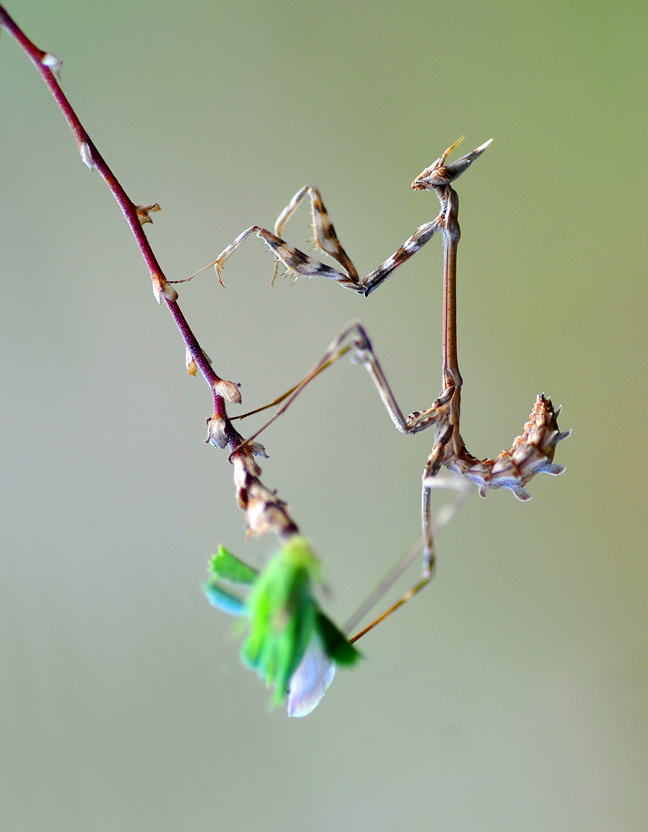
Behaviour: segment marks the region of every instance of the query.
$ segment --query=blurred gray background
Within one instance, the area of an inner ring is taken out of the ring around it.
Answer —
[[[247,542],[225,455],[203,444],[210,401],[204,382],[186,376],[182,343],[167,312],[153,301],[146,268],[116,205],[99,177],[84,168],[70,133],[43,82],[9,36],[0,38],[1,497],[0,664],[0,808],[4,830],[163,832],[174,830],[478,830],[482,832],[644,832],[648,825],[648,672],[645,490],[646,334],[646,3],[327,2],[11,2],[8,8],[36,44],[63,58],[63,85],[86,128],[136,203],[162,203],[147,233],[169,277],[181,279],[210,261],[246,226],[272,222],[302,184],[318,184],[343,243],[363,274],[374,268],[438,208],[434,195],[410,191],[410,180],[464,132],[463,153],[493,136],[493,145],[458,183],[463,234],[459,263],[459,350],[464,386],[463,433],[473,454],[492,457],[519,432],[539,391],[565,406],[560,428],[575,430],[556,456],[568,473],[532,482],[533,502],[522,506],[508,491],[472,499],[438,540],[439,566],[434,585],[361,643],[367,661],[338,677],[318,709],[304,721],[267,711],[268,693],[240,663],[231,620],[210,608],[201,593],[207,559],[219,542],[257,563],[273,548],[273,540]],[[366,301],[327,282],[279,280],[271,289],[272,257],[253,239],[227,265],[222,289],[211,272],[180,289],[182,306],[220,375],[241,382],[245,407],[259,406],[301,378],[348,320],[364,321],[404,411],[428,407],[440,388],[441,244],[435,240]],[[419,533],[419,480],[433,435],[404,438],[394,430],[364,370],[343,362],[323,376],[265,436],[264,482],[279,491],[326,565],[330,613],[341,622]],[[308,218],[303,208],[286,232],[298,246],[306,243]],[[393,593],[413,582],[418,566]]]

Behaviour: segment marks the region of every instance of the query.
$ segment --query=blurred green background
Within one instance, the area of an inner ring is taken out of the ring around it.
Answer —
[[[36,44],[63,58],[63,85],[86,128],[136,203],[162,203],[148,234],[169,278],[182,278],[208,262],[253,222],[269,226],[301,185],[318,184],[343,243],[363,274],[374,268],[438,208],[434,195],[410,191],[410,180],[464,132],[463,153],[493,136],[493,145],[460,181],[459,350],[464,386],[463,433],[473,454],[492,457],[518,433],[539,391],[565,406],[560,428],[575,430],[556,456],[568,473],[532,482],[533,503],[521,505],[506,491],[471,500],[440,538],[438,576],[430,588],[361,643],[367,659],[358,670],[340,673],[319,708],[305,721],[267,712],[268,693],[239,663],[231,621],[210,608],[200,592],[208,557],[219,541],[255,562],[272,549],[272,540],[247,542],[226,456],[202,443],[210,404],[205,384],[186,375],[181,342],[166,311],[153,302],[147,271],[117,207],[99,177],[86,169],[48,91],[11,37],[0,38],[1,497],[0,626],[0,800],[3,828],[13,832],[219,830],[478,830],[482,832],[644,832],[648,825],[648,641],[645,484],[646,340],[646,2],[284,2],[13,2],[8,8]],[[437,239],[366,301],[327,282],[279,280],[271,289],[272,257],[253,239],[226,265],[223,290],[211,273],[181,288],[181,304],[221,376],[241,382],[245,407],[258,406],[298,381],[348,320],[363,320],[404,411],[428,407],[440,388],[441,246]],[[265,436],[264,483],[278,490],[323,559],[332,593],[326,608],[341,622],[419,533],[419,481],[433,435],[404,438],[394,430],[364,370],[343,362],[323,376]],[[308,232],[304,209],[289,225],[288,238],[303,246]]]

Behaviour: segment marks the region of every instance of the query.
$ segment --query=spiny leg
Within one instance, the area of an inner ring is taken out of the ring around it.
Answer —
[[[344,287],[367,296],[389,277],[394,270],[419,251],[442,226],[446,209],[442,187],[457,178],[486,148],[491,142],[486,143],[450,165],[445,165],[446,157],[458,142],[449,148],[431,167],[424,170],[411,184],[414,190],[435,190],[441,203],[441,211],[436,219],[419,227],[403,244],[400,248],[377,268],[361,279],[354,265],[341,244],[317,188],[311,185],[304,186],[293,198],[278,218],[274,233],[258,225],[251,226],[239,235],[212,263],[195,273],[192,277],[214,265],[219,278],[226,261],[251,234],[256,233],[274,253],[277,260],[283,263],[289,273],[303,277],[318,277],[334,280]],[[336,260],[344,271],[327,265],[292,246],[282,239],[283,228],[307,193],[310,197],[314,245]]]
[[[405,262],[423,247],[438,230],[442,214],[433,221],[421,226],[405,241],[401,247],[382,264],[363,278],[360,278],[354,265],[342,246],[322,200],[320,192],[315,186],[306,185],[299,191],[280,215],[275,226],[275,235],[280,238],[283,234],[284,226],[306,194],[310,195],[313,239],[314,247],[323,251],[336,260],[346,271],[351,285],[342,284],[367,296],[385,280],[397,267]],[[304,276],[318,276],[300,271],[290,265],[288,269]],[[284,258],[277,258],[286,264]],[[286,244],[287,249],[292,248]]]
[[[224,265],[229,258],[251,234],[256,233],[258,237],[262,239],[275,255],[277,260],[281,261],[289,272],[302,277],[317,277],[330,279],[343,284],[348,281],[355,285],[354,281],[337,269],[311,257],[300,250],[290,245],[274,233],[260,226],[252,226],[243,232],[228,246],[224,249],[210,266],[214,266],[219,279]]]
[[[440,214],[436,219],[419,227],[402,245],[399,249],[377,268],[361,279],[358,291],[366,297],[370,294],[391,275],[393,271],[408,260],[415,254],[438,232],[444,215]]]
[[[433,535],[450,522],[474,489],[471,484],[458,478],[427,478],[424,473],[423,486],[423,499],[424,533],[423,539],[413,546],[381,581],[345,625],[344,630],[349,634],[394,584],[412,563],[424,554],[424,570],[421,578],[413,587],[377,618],[349,639],[352,643],[358,640],[402,606],[428,584],[434,576],[434,550]],[[440,507],[432,519],[430,507],[430,493],[432,489],[446,489],[456,491],[456,496]],[[429,561],[429,568],[425,568],[426,560]]]
[[[331,279],[346,287],[359,291],[359,277],[354,265],[341,244],[317,188],[311,185],[306,185],[298,191],[276,220],[274,233],[256,224],[245,230],[210,263],[192,275],[190,279],[213,266],[221,283],[221,272],[230,256],[254,233],[271,249],[275,256],[275,267],[271,283],[275,280],[278,263],[283,263],[289,273],[299,277],[317,277]],[[281,236],[286,223],[306,195],[310,196],[313,240],[314,247],[323,251],[337,261],[345,271],[344,273],[311,257],[299,249],[288,244]]]
[[[439,423],[434,446],[439,457],[452,433],[444,417],[451,403],[454,389],[450,387],[427,411],[417,411],[405,418],[394,396],[366,331],[360,323],[355,322],[347,326],[329,346],[322,358],[303,380],[270,404],[235,418],[243,418],[278,404],[283,404],[273,417],[243,443],[254,442],[261,432],[283,414],[302,391],[314,378],[342,357],[353,351],[356,363],[362,363],[368,371],[394,424],[399,431],[407,435],[421,431],[433,424]],[[422,542],[416,546],[416,558],[423,552],[423,564],[422,577],[412,588],[374,622],[353,637],[351,641],[357,640],[413,597],[433,578],[435,564],[434,531],[449,521],[465,498],[466,494],[460,499],[455,509],[444,507],[432,518],[430,497],[432,488],[451,488],[464,493],[470,485],[459,480],[437,480],[438,465],[432,473],[428,460],[422,486]],[[384,580],[363,608],[359,617],[355,617],[349,622],[347,632],[378,602],[413,560],[408,556]]]
[[[289,204],[282,212],[276,222],[274,232],[278,239],[282,237],[285,224],[292,215],[305,195],[309,195],[311,203],[311,218],[312,240],[314,248],[321,250],[337,261],[346,272],[349,280],[355,284],[359,283],[359,278],[356,268],[341,244],[321,197],[319,190],[314,185],[306,185],[295,195]],[[276,275],[276,265],[273,280]]]
[[[321,359],[299,383],[268,405],[232,419],[243,418],[278,404],[282,405],[276,413],[262,427],[245,441],[252,442],[281,415],[287,410],[295,399],[313,379],[323,371],[349,352],[353,352],[355,361],[364,365],[369,373],[395,427],[403,434],[410,435],[425,429],[436,422],[439,414],[448,406],[453,390],[444,392],[429,408],[423,411],[416,411],[405,417],[389,385],[365,328],[358,322],[353,322],[347,326],[329,346]]]

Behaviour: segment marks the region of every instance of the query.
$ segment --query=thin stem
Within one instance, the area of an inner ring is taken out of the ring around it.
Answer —
[[[40,49],[28,38],[3,7],[0,5],[0,22],[15,39],[27,54],[52,94],[58,106],[72,131],[84,160],[90,167],[94,167],[104,180],[118,203],[129,225],[152,277],[158,275],[163,278],[162,270],[146,238],[135,206],[105,161],[83,126],[59,84],[55,74],[46,61],[50,54]]]
[[[56,76],[61,63],[54,56],[38,48],[24,33],[0,4],[0,29],[5,28],[15,39],[30,59],[48,87],[74,135],[82,160],[92,170],[97,169],[122,210],[151,276],[154,293],[159,303],[164,301],[176,324],[185,345],[212,391],[214,411],[208,431],[208,441],[221,447],[229,446],[234,465],[238,504],[246,511],[250,533],[263,534],[270,530],[283,537],[299,532],[284,505],[275,493],[265,488],[259,479],[260,469],[252,459],[254,454],[261,455],[263,451],[261,445],[254,449],[242,448],[243,438],[235,429],[228,418],[223,390],[228,390],[228,401],[241,401],[235,384],[223,381],[214,370],[177,303],[177,292],[169,284],[143,230],[143,223],[150,221],[149,212],[160,208],[156,205],[139,207],[130,198],[90,138],[60,86]]]
[[[145,234],[136,205],[130,198],[81,123],[68,99],[62,90],[48,59],[50,54],[38,48],[23,32],[4,7],[0,5],[0,23],[15,39],[29,57],[55,99],[75,138],[83,159],[90,167],[96,169],[103,179],[119,205],[126,219],[151,276],[155,288],[161,292],[187,346],[211,388],[219,378],[206,360],[197,340],[175,300],[173,289],[165,293],[166,278]]]
[[[208,384],[212,387],[218,377],[213,370],[206,357],[177,302],[165,299],[168,308],[181,334],[186,345]]]
[[[186,345],[208,384],[212,388],[219,378],[206,359],[196,338],[177,303],[175,290],[165,289],[168,282],[145,234],[138,210],[84,128],[65,94],[62,90],[54,72],[46,61],[49,54],[38,48],[24,33],[1,5],[0,8],[0,25],[4,26],[24,50],[48,87],[73,133],[84,161],[100,174],[122,210],[150,273],[154,288],[159,299],[163,297]],[[215,396],[215,408],[218,415],[226,417],[224,400],[219,396]]]

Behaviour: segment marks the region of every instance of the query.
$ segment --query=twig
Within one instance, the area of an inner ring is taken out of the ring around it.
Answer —
[[[237,385],[218,376],[179,307],[177,291],[169,284],[144,232],[143,225],[152,221],[148,214],[159,209],[158,205],[137,206],[130,198],[86,131],[61,88],[58,78],[61,62],[53,55],[38,48],[25,34],[1,4],[0,7],[0,28],[12,35],[30,59],[48,87],[74,135],[83,162],[91,169],[99,173],[120,206],[150,273],[153,291],[157,301],[166,305],[181,335],[187,350],[212,391],[213,413],[208,422],[208,442],[222,448],[229,446],[233,463],[238,506],[245,511],[250,533],[264,534],[270,531],[285,539],[300,533],[284,504],[274,492],[266,488],[260,480],[261,469],[254,460],[253,456],[266,456],[264,448],[257,443],[244,444],[244,440],[231,423],[226,407],[227,402],[240,403],[241,397]]]

